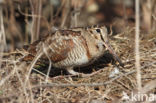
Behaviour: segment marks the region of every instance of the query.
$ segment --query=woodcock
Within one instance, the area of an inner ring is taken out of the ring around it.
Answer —
[[[66,69],[69,73],[74,75],[78,75],[79,73],[74,71],[73,69],[74,67],[83,66],[91,63],[96,60],[103,55],[106,50],[110,50],[109,51],[119,63],[120,64],[122,65],[121,61],[119,59],[108,43],[107,30],[105,26],[93,26],[84,28],[79,27],[70,29],[65,30],[67,29],[58,30],[54,33],[50,34],[46,37],[31,44],[28,49],[29,54],[34,56],[38,53],[37,52],[41,51],[45,54],[47,54],[48,58],[50,58],[51,61],[53,66],[57,68],[62,68]],[[43,59],[45,55],[44,54],[41,58],[43,57]]]

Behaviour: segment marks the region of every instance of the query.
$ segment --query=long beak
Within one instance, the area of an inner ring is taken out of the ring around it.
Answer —
[[[124,67],[124,64],[122,62],[116,54],[111,47],[108,42],[104,42],[104,44],[105,46],[114,57],[115,60],[118,61],[120,66]]]

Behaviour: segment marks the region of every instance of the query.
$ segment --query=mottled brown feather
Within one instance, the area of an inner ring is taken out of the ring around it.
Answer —
[[[81,31],[77,31],[67,30],[60,30],[61,35],[64,36],[72,35],[73,36],[80,36],[81,35]]]
[[[82,43],[84,46],[87,52],[87,56],[89,60],[91,58],[91,54],[90,54],[87,42],[83,36],[80,37],[80,38],[82,42]]]
[[[55,63],[56,63],[65,59],[68,57],[68,53],[74,48],[74,41],[73,43],[72,39],[67,39],[69,40],[62,40],[62,43],[65,45],[59,46],[59,44],[57,48],[55,47],[53,47],[54,51],[50,51],[50,53],[48,53],[52,56],[50,57],[52,62]]]

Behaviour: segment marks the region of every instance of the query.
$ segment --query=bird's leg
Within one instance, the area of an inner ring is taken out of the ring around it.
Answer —
[[[73,75],[74,77],[76,75],[80,77],[88,77],[94,75],[94,73],[92,74],[86,74],[77,72],[73,70],[73,67],[70,67],[65,70],[69,71],[67,72]]]
[[[70,68],[67,68],[68,73],[74,75],[80,75],[82,73],[79,73],[73,70],[73,67],[68,67]]]

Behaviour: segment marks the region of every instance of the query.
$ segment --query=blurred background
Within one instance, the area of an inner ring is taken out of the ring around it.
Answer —
[[[17,48],[21,48],[23,45],[27,45],[37,40],[43,36],[47,34],[47,32],[51,31],[55,31],[55,29],[59,29],[63,28],[63,29],[75,27],[83,27],[92,25],[97,24],[105,24],[108,28],[113,30],[113,35],[118,35],[116,34],[124,32],[128,29],[125,28],[134,28],[135,24],[135,0],[0,0],[0,19],[1,43],[5,44],[4,48],[5,52],[13,51]],[[140,23],[142,35],[147,35],[150,33],[156,32],[156,0],[140,0]]]

